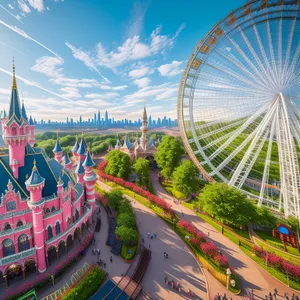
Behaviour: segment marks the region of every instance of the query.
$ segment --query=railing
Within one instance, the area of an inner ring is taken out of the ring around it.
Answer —
[[[90,215],[91,215],[92,210],[91,208],[87,208],[86,212],[76,221],[73,224],[72,223],[68,229],[47,240],[48,241],[45,241],[46,244],[50,244],[54,242],[59,239],[65,235],[66,235],[84,219]]]
[[[2,266],[13,262],[19,260],[36,254],[36,247],[29,249],[16,254],[11,255],[0,259],[0,266]]]
[[[26,223],[26,225],[20,226],[19,226],[14,229],[5,230],[0,233],[0,236],[4,236],[9,235],[13,233],[19,232],[27,229],[32,228],[32,223]]]
[[[31,213],[31,209],[23,209],[25,210],[21,210],[13,212],[2,214],[0,214],[0,220],[3,220],[7,218],[11,218],[16,216],[20,216],[26,214]]]
[[[43,198],[44,201],[46,202],[51,201],[58,198],[56,194],[54,194]]]

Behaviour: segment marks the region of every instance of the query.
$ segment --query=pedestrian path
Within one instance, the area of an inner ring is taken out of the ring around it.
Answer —
[[[242,286],[242,291],[241,296],[246,296],[246,287],[250,290],[253,289],[255,296],[265,300],[265,295],[267,295],[276,288],[282,296],[286,291],[291,296],[295,291],[289,288],[273,277],[270,274],[260,267],[238,248],[239,247],[219,232],[209,224],[204,221],[193,212],[184,206],[173,202],[174,198],[166,192],[159,182],[158,177],[158,170],[152,170],[150,175],[153,187],[157,195],[165,200],[172,205],[173,210],[182,218],[191,223],[198,229],[207,234],[209,231],[209,239],[216,244],[223,254],[227,256],[230,264],[238,275]],[[239,298],[228,292],[224,286],[220,284],[216,284],[215,279],[207,274],[205,274],[207,279],[210,292],[211,299],[213,299],[214,295],[218,293],[222,294],[226,293],[233,298]]]
[[[142,281],[143,290],[153,299],[183,299],[181,295],[169,286],[166,285],[164,279],[167,275],[169,280],[178,281],[185,290],[191,289],[196,295],[195,299],[207,299],[206,279],[195,258],[188,247],[174,231],[150,209],[131,198],[127,197],[131,202],[136,215],[137,225],[140,233],[144,241],[144,246],[150,248],[152,255],[149,265]],[[103,190],[109,191],[111,188],[98,180],[98,183]],[[152,239],[147,237],[149,233],[156,233],[157,237]],[[164,256],[164,252],[168,253],[169,258],[167,260]]]

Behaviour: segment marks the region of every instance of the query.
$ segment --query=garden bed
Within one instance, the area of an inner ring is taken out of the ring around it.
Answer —
[[[81,278],[70,287],[63,295],[58,298],[58,300],[85,300],[87,299],[95,293],[101,285],[106,277],[107,274],[101,269],[97,265],[93,265],[83,274]]]

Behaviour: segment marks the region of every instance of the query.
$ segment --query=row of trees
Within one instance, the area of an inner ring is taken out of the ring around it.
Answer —
[[[289,217],[288,219],[279,219],[272,214],[267,207],[258,207],[254,201],[249,200],[245,194],[238,190],[224,183],[209,183],[202,189],[197,201],[196,205],[198,209],[207,213],[214,218],[223,223],[235,227],[242,226],[246,226],[251,222],[268,227],[274,228],[276,224],[283,223],[289,225],[295,232],[298,223],[297,219],[293,217]]]

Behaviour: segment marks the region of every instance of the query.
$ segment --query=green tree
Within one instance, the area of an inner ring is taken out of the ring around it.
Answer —
[[[246,226],[252,221],[256,219],[256,210],[254,205],[248,200],[246,195],[240,191],[224,183],[208,183],[204,188],[201,193],[199,197],[199,206],[201,210],[201,208],[210,215],[214,217],[223,223],[230,224],[234,226],[239,226],[241,225]]]
[[[137,241],[137,231],[131,228],[129,228],[125,226],[121,226],[116,228],[116,234],[120,237],[121,241],[128,245],[133,242],[134,243],[138,242]]]
[[[161,169],[161,173],[165,178],[170,179],[172,175],[175,168],[179,165],[181,158],[181,157],[184,152],[183,147],[181,141],[177,138],[169,136],[164,136],[162,140],[157,149],[157,152],[155,156],[155,159],[159,168]]]
[[[173,182],[175,190],[179,191],[187,197],[190,193],[198,191],[200,183],[199,176],[199,172],[197,167],[189,160],[185,160],[179,167],[177,167],[173,173]]]
[[[108,200],[110,207],[116,210],[117,211],[119,211],[120,207],[124,201],[123,195],[121,191],[117,189],[114,189],[107,193],[105,195]]]
[[[135,216],[134,214],[130,214],[124,213],[121,211],[117,218],[117,226],[119,227],[124,226],[130,228],[134,228],[136,224]]]
[[[135,171],[135,172],[139,177],[137,184],[142,187],[145,186],[147,186],[148,188],[150,181],[149,170],[150,162],[146,159],[140,158],[138,159],[137,159],[133,166]]]
[[[270,212],[268,208],[264,207],[257,207],[256,210],[257,215],[256,218],[255,223],[268,227],[272,227],[273,228],[275,227],[277,222],[277,218]]]
[[[122,178],[126,180],[129,177],[130,173],[130,159],[128,155],[118,150],[113,150],[108,153],[106,157],[107,161],[107,166],[105,170],[107,174],[109,174],[113,176]]]
[[[120,206],[119,212],[120,211],[121,213],[125,213],[130,215],[134,215],[132,207],[129,200],[125,198],[123,198],[123,200]]]

